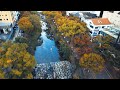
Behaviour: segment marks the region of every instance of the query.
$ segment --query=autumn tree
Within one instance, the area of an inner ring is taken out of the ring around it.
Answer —
[[[16,37],[15,39],[15,43],[28,43],[28,39],[24,37]]]
[[[31,13],[30,11],[29,11],[22,11],[21,15],[22,13],[22,17],[27,17],[32,14]]]
[[[96,45],[96,48],[103,49],[108,49],[110,46],[110,42],[112,42],[112,37],[110,36],[101,36],[100,35],[96,36],[95,39],[94,37],[92,42]]]
[[[73,41],[74,43],[73,44],[75,48],[75,50],[79,55],[80,56],[81,56],[86,53],[91,53],[92,51],[92,42],[90,40],[90,36],[87,34],[82,34],[80,35],[75,37]]]
[[[32,15],[33,14],[37,15],[39,13],[36,11],[30,11]]]
[[[23,17],[19,20],[18,24],[21,30],[22,30],[26,33],[28,34],[32,32],[33,28],[33,26],[29,19],[29,17]]]
[[[33,68],[36,64],[34,57],[28,53],[26,49],[29,47],[24,43],[13,43],[9,41],[1,44],[3,45],[0,48],[0,53],[1,51],[0,56],[0,78],[13,79],[29,79],[33,78],[32,73]]]
[[[71,20],[74,20],[78,22],[80,22],[80,18],[76,16],[71,15],[67,17]]]
[[[79,61],[80,66],[84,67],[85,68],[93,70],[95,73],[98,73],[103,70],[104,66],[104,62],[105,62],[103,58],[99,55],[95,53],[91,53],[87,54],[84,54],[80,59],[80,63]]]
[[[65,16],[66,16],[66,11],[61,11],[62,15]]]
[[[40,21],[40,17],[39,16],[35,14],[31,14],[29,17],[30,22],[31,22],[34,27],[34,30],[40,30],[41,26]]]

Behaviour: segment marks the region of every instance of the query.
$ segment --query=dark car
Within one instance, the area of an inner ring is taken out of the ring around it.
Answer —
[[[17,27],[13,27],[14,31],[16,28]]]

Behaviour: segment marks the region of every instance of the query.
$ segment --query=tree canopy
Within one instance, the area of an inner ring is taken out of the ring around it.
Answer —
[[[0,48],[0,78],[13,79],[29,79],[33,78],[32,73],[33,68],[36,64],[34,56],[33,56],[26,51],[28,50],[26,50],[28,46],[26,45],[28,44],[22,43],[13,43],[9,41],[1,44],[3,45]]]
[[[103,58],[98,54],[94,53],[90,53],[88,54],[84,54],[80,59],[80,66],[84,67],[85,68],[93,70],[96,74],[97,73],[103,70],[104,66],[104,62],[105,62]]]
[[[33,30],[33,26],[29,19],[29,17],[23,17],[19,20],[18,24],[21,30],[26,31],[24,32],[29,33]]]

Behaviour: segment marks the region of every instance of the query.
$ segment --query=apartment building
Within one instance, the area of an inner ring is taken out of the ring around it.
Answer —
[[[0,27],[1,29],[7,27],[14,27],[15,22],[18,20],[19,12],[17,11],[0,11]]]
[[[102,17],[103,18],[108,18],[110,22],[116,26],[116,27],[120,27],[120,11],[104,11]]]
[[[6,29],[7,30],[10,30],[11,32],[11,28],[14,27],[15,24],[18,19],[19,13],[18,11],[0,11],[0,33],[7,33]]]
[[[94,19],[89,19],[86,24],[88,25],[86,26],[90,29],[91,35],[92,36],[97,36],[101,30],[105,28],[105,29],[108,28],[112,27],[113,26],[109,20],[107,19],[109,18],[92,18]]]
[[[100,11],[66,11],[66,15],[69,16],[69,14],[77,14],[84,13],[88,13],[95,14],[98,18],[100,14]]]

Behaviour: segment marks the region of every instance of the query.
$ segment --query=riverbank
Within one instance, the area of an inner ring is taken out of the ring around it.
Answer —
[[[36,73],[34,77],[34,79],[72,79],[72,73],[73,69],[71,63],[67,61],[61,61],[59,62],[54,62],[46,63],[38,64],[36,68],[35,69],[35,73]]]
[[[82,78],[83,74],[83,73],[80,67],[78,58],[77,58],[75,54],[77,53],[72,51],[75,51],[72,49],[75,49],[70,47],[72,47],[71,44],[67,43],[65,43],[68,41],[65,40],[66,42],[62,42],[60,44],[59,40],[62,40],[60,39],[64,40],[64,36],[63,37],[59,37],[59,34],[57,37],[58,32],[57,34],[57,28],[55,23],[54,20],[50,19],[52,20],[47,19],[46,22],[48,23],[48,27],[49,27],[47,31],[48,36],[49,34],[48,38],[52,38],[50,37],[54,38],[56,45],[59,50],[60,57],[60,61],[69,61],[72,65],[74,69],[73,72],[73,76],[71,76],[75,79],[79,79]]]

